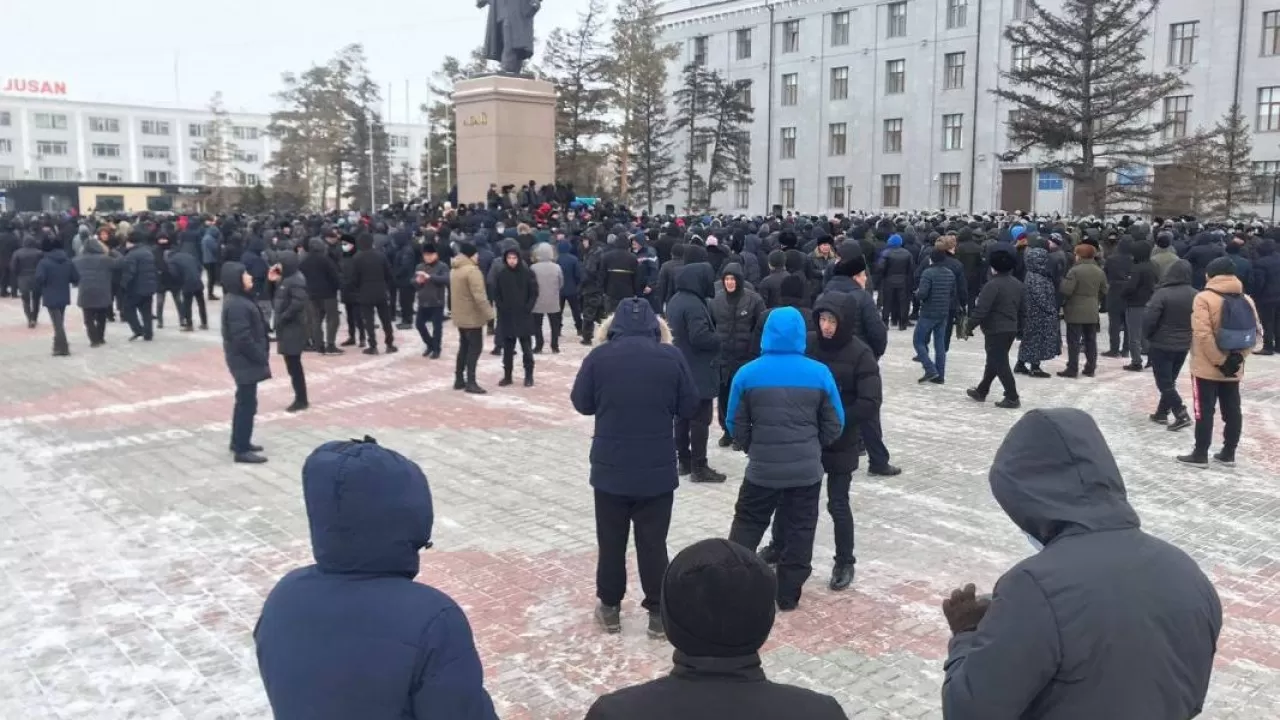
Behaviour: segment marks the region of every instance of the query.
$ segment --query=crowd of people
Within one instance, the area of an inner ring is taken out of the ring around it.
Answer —
[[[20,298],[31,329],[48,309],[55,357],[70,354],[64,319],[74,286],[91,348],[105,344],[107,324],[120,316],[134,340],[151,341],[172,296],[181,331],[207,330],[206,301],[221,301],[223,353],[236,388],[230,447],[237,463],[266,462],[252,435],[258,384],[270,377],[271,344],[282,357],[295,391],[290,413],[309,408],[303,356],[398,351],[397,331],[417,330],[426,360],[442,357],[445,321],[457,328],[454,389],[479,396],[476,369],[487,344],[502,361],[502,387],[513,385],[518,347],[524,386],[533,386],[537,355],[559,352],[567,321],[588,351],[570,392],[572,407],[595,422],[590,461],[598,544],[596,620],[606,633],[620,633],[627,544],[633,528],[649,636],[669,639],[677,650],[672,676],[601,698],[587,717],[773,717],[786,708],[811,707],[805,717],[845,717],[831,698],[766,683],[757,654],[778,611],[796,610],[809,575],[824,478],[837,548],[829,588],[843,591],[855,582],[854,523],[848,494],[863,455],[870,475],[897,476],[879,424],[885,389],[879,368],[893,328],[908,333],[923,385],[946,385],[950,343],[982,331],[984,374],[966,395],[982,403],[1000,381],[999,408],[1019,409],[1027,383],[1054,377],[1045,364],[1063,357],[1060,379],[1093,378],[1103,358],[1128,358],[1125,371],[1152,371],[1155,397],[1149,419],[1175,432],[1195,424],[1193,449],[1179,462],[1208,467],[1217,410],[1226,425],[1214,462],[1233,465],[1243,428],[1239,385],[1252,354],[1275,355],[1280,327],[1280,232],[1260,224],[1202,223],[1191,217],[1109,221],[1009,214],[647,215],[615,204],[535,192],[532,185],[476,205],[414,203],[372,213],[0,217],[0,294]],[[991,469],[992,494],[1039,552],[1004,576],[989,598],[962,587],[943,604],[953,632],[943,693],[946,717],[1191,717],[1203,701],[1222,612],[1211,584],[1184,553],[1140,531],[1111,451],[1089,415],[1067,409],[1030,411],[1012,428]],[[368,439],[318,448],[302,470],[317,564],[288,575],[269,599],[256,634],[264,679],[277,717],[493,717],[466,619],[451,600],[429,587],[398,581],[417,575],[417,550],[430,544],[431,500],[421,468]],[[713,422],[721,429],[717,444],[748,455],[727,540],[708,540],[668,559],[667,538],[678,480],[721,484],[728,478],[707,463]],[[369,615],[339,642],[314,629],[339,624],[357,606]],[[387,670],[381,681],[343,679],[352,662]],[[348,585],[349,573],[382,576],[377,592]],[[1194,394],[1189,407],[1176,388],[1183,365],[1189,365]],[[1111,669],[1145,667],[1141,681],[1117,685]],[[1083,680],[1062,669],[1087,656],[1093,669]],[[1122,608],[1108,601],[1118,583],[1135,589]],[[1063,495],[1054,486],[1086,477],[1086,491]],[[333,527],[386,520],[350,536]],[[385,637],[404,637],[403,651],[389,652]],[[751,692],[725,692],[728,683],[753,683]],[[403,612],[373,611],[372,602],[388,602]],[[353,502],[335,506],[330,499],[349,491]],[[1098,353],[1104,315],[1109,347]],[[355,476],[378,481],[355,489]]]

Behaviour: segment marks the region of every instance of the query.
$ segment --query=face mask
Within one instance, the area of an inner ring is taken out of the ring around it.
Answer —
[[[1044,549],[1044,545],[1040,541],[1030,534],[1023,532],[1034,551],[1038,553]]]
[[[344,252],[351,252],[354,246],[348,243],[343,243],[342,248]]]

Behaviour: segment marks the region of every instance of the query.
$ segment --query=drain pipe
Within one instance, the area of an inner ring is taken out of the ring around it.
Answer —
[[[765,160],[766,172],[765,187],[765,203],[766,213],[771,212],[772,154],[772,140],[774,132],[773,123],[773,111],[775,63],[775,5],[771,3],[766,3],[769,14],[768,72],[766,123],[766,156]]]
[[[971,215],[975,210],[976,188],[976,170],[978,149],[977,144],[979,102],[981,90],[980,81],[982,69],[981,60],[983,9],[983,0],[977,0],[977,28],[975,42],[975,52],[974,65],[975,69],[971,124],[972,128],[971,137],[971,148],[969,180],[969,192],[968,210]]]

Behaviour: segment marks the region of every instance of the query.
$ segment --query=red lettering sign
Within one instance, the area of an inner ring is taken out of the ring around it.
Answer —
[[[6,78],[0,92],[21,93],[65,96],[67,92],[66,82],[18,78]]]

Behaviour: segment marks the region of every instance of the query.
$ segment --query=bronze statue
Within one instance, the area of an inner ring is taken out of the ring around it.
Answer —
[[[540,8],[541,0],[477,0],[477,8],[489,7],[485,44],[485,58],[501,63],[501,71],[506,74],[520,74],[524,63],[533,56],[534,32],[533,27],[534,17]]]

